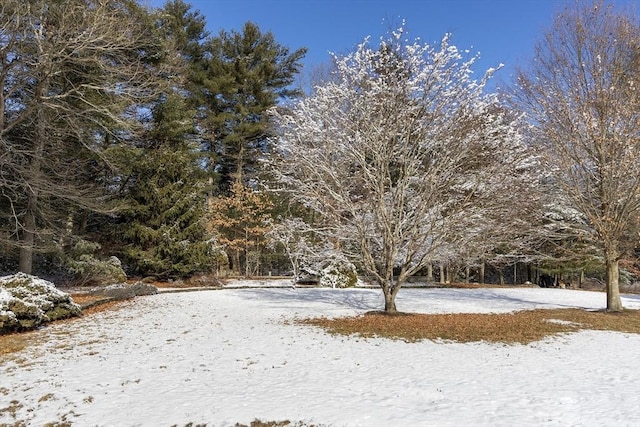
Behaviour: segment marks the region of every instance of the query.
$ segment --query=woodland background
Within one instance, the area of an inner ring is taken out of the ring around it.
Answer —
[[[0,271],[36,274],[75,284],[104,283],[135,277],[186,279],[204,275],[231,276],[324,275],[333,270],[347,275],[370,271],[353,256],[347,256],[339,236],[323,233],[332,214],[315,206],[310,190],[301,197],[302,184],[292,189],[282,177],[301,172],[310,150],[298,144],[298,152],[281,149],[299,102],[321,100],[325,89],[339,84],[346,74],[339,67],[358,71],[357,64],[340,58],[320,70],[302,70],[305,48],[284,46],[250,21],[241,29],[208,34],[204,17],[182,0],[170,0],[161,9],[150,9],[132,0],[3,0],[0,13]],[[517,180],[493,182],[491,190],[471,191],[460,182],[447,181],[431,201],[448,220],[428,223],[438,242],[411,272],[429,280],[553,284],[560,280],[580,286],[590,279],[604,283],[613,262],[620,263],[620,282],[633,283],[640,273],[639,212],[640,198],[638,93],[640,68],[638,21],[634,16],[615,11],[604,2],[594,2],[560,15],[554,28],[542,37],[536,65],[522,69],[513,86],[500,93],[484,93],[491,69],[480,82],[469,81],[464,71],[474,66],[458,61],[439,77],[446,87],[476,87],[484,109],[470,121],[457,110],[430,123],[450,130],[439,149],[462,162],[446,164],[456,176],[477,174],[479,164],[520,166]],[[483,141],[505,126],[516,145],[503,143],[493,151],[462,151],[460,143],[484,128]],[[389,80],[401,67],[405,46],[391,34],[386,64],[372,73]],[[571,141],[600,141],[575,153],[548,150],[569,139],[567,135],[579,135]],[[407,163],[394,163],[398,158],[385,159],[391,189],[397,188]],[[600,173],[595,190],[578,174],[561,181],[557,171],[578,171],[583,164],[589,176]],[[574,70],[556,86],[542,85],[541,77],[553,70]],[[346,173],[339,182],[358,182],[352,169],[336,160],[331,164]],[[592,73],[582,81],[572,80],[581,64]],[[563,101],[563,105],[550,105],[543,96],[544,91]],[[314,88],[305,91],[298,82],[303,72]],[[581,47],[566,54],[557,51],[568,45]],[[396,276],[405,270],[396,263],[389,268]],[[316,203],[328,207],[332,201],[316,196]],[[367,52],[385,52],[384,47],[375,46]],[[592,205],[602,210],[591,216]],[[599,25],[580,25],[591,19]],[[300,174],[300,183],[312,181]]]

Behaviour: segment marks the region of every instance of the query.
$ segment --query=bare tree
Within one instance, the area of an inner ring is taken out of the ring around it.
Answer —
[[[511,177],[517,177],[522,160],[516,154],[521,147],[517,130],[496,103],[496,97],[483,94],[484,85],[494,70],[489,70],[480,81],[473,80],[471,69],[476,57],[465,60],[446,35],[438,46],[403,41],[406,36],[401,27],[373,49],[367,39],[354,52],[343,57],[335,57],[337,77],[317,87],[313,95],[288,110],[274,113],[282,126],[278,145],[282,155],[279,176],[293,198],[318,213],[317,231],[364,271],[383,290],[386,312],[396,312],[395,298],[405,279],[420,270],[449,246],[461,241],[462,225],[469,222],[468,209],[482,207],[484,213],[507,203]]]
[[[74,208],[104,209],[104,200],[100,198],[88,177],[97,164],[102,163],[100,148],[104,148],[104,142],[131,136],[137,107],[157,94],[157,70],[151,65],[158,62],[164,53],[158,40],[154,40],[148,13],[131,1],[85,0],[71,0],[62,2],[3,0],[0,4],[0,145],[0,213],[9,227],[2,226],[2,243],[20,248],[19,270],[31,273],[34,248],[39,240],[67,226],[67,219]]]
[[[623,310],[619,293],[619,260],[638,243],[638,228],[640,208],[640,29],[637,17],[628,11],[616,11],[613,6],[601,1],[590,2],[577,1],[574,7],[567,7],[557,18],[553,26],[539,43],[531,67],[519,71],[514,92],[514,105],[526,113],[531,124],[531,142],[538,150],[554,182],[573,208],[582,215],[593,240],[597,242],[606,264],[607,276],[607,308],[610,312]]]

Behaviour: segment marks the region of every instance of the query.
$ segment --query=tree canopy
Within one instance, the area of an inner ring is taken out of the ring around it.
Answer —
[[[513,98],[515,106],[525,112],[531,124],[531,142],[537,149],[559,192],[583,218],[586,231],[599,248],[607,268],[607,309],[614,311],[622,310],[619,294],[618,261],[638,246],[640,217],[640,96],[638,89],[640,74],[640,23],[631,13],[623,14],[601,1],[578,3],[576,7],[565,9],[556,19],[553,26],[538,44],[532,66],[521,70],[518,75]]]
[[[471,68],[476,59],[465,61],[447,34],[438,45],[404,42],[405,35],[402,27],[373,47],[367,39],[353,52],[343,57],[335,57],[336,77],[315,89],[315,93],[289,109],[282,109],[275,114],[281,129],[278,145],[281,155],[278,172],[281,183],[293,198],[319,215],[316,231],[332,243],[335,249],[355,262],[384,290],[386,311],[396,311],[395,296],[405,280],[464,240],[460,228],[470,226],[470,213],[475,211],[478,222],[511,201],[515,183],[526,174],[526,155],[516,127],[498,106],[496,97],[482,92],[493,71],[489,69],[480,82],[471,78]]]

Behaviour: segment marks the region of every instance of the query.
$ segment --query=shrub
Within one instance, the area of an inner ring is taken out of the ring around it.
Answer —
[[[77,239],[71,249],[65,263],[67,267],[74,275],[76,280],[80,285],[91,284],[117,283],[126,280],[126,275],[122,267],[120,260],[116,257],[112,256],[105,260],[98,259],[95,254],[100,248],[99,244],[81,239]]]
[[[320,285],[322,286],[336,288],[344,288],[355,287],[357,283],[357,276],[355,267],[353,264],[345,262],[337,262],[331,264],[322,270],[320,277]]]
[[[81,315],[80,306],[74,303],[69,295],[57,289],[53,283],[22,273],[9,276],[0,277],[0,334],[36,328],[46,322]]]

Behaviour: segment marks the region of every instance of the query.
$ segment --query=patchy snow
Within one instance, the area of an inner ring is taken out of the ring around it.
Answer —
[[[40,425],[65,419],[77,425],[120,426],[164,426],[206,422],[208,426],[232,426],[238,422],[287,420],[334,426],[457,426],[461,425],[640,426],[640,335],[590,331],[568,334],[527,345],[508,345],[481,343],[406,342],[331,336],[314,327],[297,325],[287,321],[302,317],[350,315],[381,308],[382,298],[379,289],[295,289],[259,288],[159,294],[125,302],[120,310],[100,313],[71,322],[55,324],[34,333],[43,342],[0,360],[0,424],[22,420],[28,425]],[[599,310],[605,303],[605,294],[573,290],[532,288],[486,289],[403,289],[397,297],[400,310],[430,313],[459,312],[501,312],[534,308],[577,307]],[[640,296],[623,295],[624,306],[640,309]],[[15,418],[4,408],[13,406]]]

